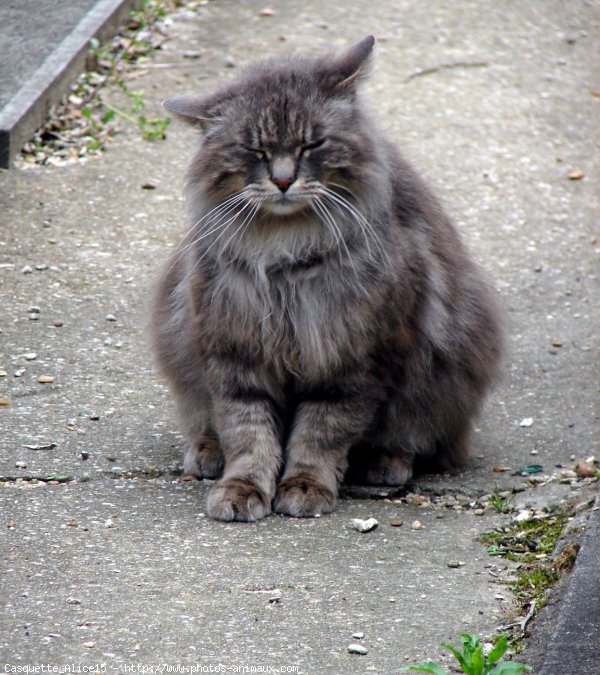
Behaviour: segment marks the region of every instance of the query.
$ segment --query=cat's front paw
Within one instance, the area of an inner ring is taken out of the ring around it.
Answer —
[[[296,517],[311,517],[334,511],[336,504],[336,494],[320,482],[305,474],[284,478],[278,487],[274,503],[274,511]]]
[[[216,439],[207,437],[203,437],[189,444],[185,451],[183,466],[184,475],[191,475],[201,478],[206,478],[210,479],[217,478],[223,473],[224,460],[223,455]]]
[[[208,513],[213,519],[230,522],[235,520],[239,521],[252,522],[263,518],[271,513],[271,498],[264,493],[258,486],[240,479],[226,479],[220,481],[212,487],[208,497]]]

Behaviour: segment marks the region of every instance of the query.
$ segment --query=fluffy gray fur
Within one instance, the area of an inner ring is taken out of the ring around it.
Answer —
[[[153,312],[153,333],[159,364],[171,385],[188,441],[183,470],[198,477],[219,478],[208,497],[208,513],[216,519],[253,521],[275,511],[295,516],[312,516],[334,510],[341,480],[401,486],[411,477],[415,462],[427,469],[457,467],[467,456],[472,421],[496,372],[501,349],[501,327],[494,296],[466,252],[456,230],[426,186],[364,111],[357,92],[375,42],[370,36],[340,55],[317,59],[267,60],[249,67],[242,75],[207,96],[177,96],[165,102],[166,109],[202,131],[202,142],[189,171],[186,191],[193,225],[166,266],[157,287]]]

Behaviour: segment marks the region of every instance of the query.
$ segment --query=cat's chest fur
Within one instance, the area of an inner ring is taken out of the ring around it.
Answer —
[[[205,308],[212,316],[211,326],[219,326],[220,340],[235,343],[246,352],[259,353],[262,360],[278,373],[291,372],[303,378],[317,380],[336,370],[346,360],[366,344],[365,337],[368,328],[360,313],[353,312],[359,299],[349,288],[332,258],[304,257],[283,265],[259,266],[250,271],[247,267],[234,264],[223,265],[217,271],[210,290],[210,302]]]

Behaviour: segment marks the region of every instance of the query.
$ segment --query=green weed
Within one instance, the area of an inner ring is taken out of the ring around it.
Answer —
[[[47,122],[21,150],[21,159],[30,164],[59,164],[100,153],[117,130],[114,121],[118,118],[137,128],[144,140],[164,140],[170,120],[162,117],[150,117],[144,114],[145,103],[143,93],[129,88],[124,75],[159,47],[164,38],[157,29],[158,23],[171,10],[182,4],[182,0],[144,0],[139,11],[132,12],[129,19],[114,38],[104,45],[94,37],[90,42],[85,71],[71,88],[71,92],[60,103],[52,108]],[[119,108],[106,102],[101,95],[101,89],[108,83],[117,84],[131,103]]]
[[[515,675],[533,670],[532,668],[522,663],[501,660],[508,647],[508,641],[506,637],[500,638],[486,656],[484,652],[484,647],[480,638],[467,633],[462,633],[462,650],[449,643],[445,643],[441,645],[451,651],[460,665],[462,672],[468,675]],[[422,663],[405,666],[399,670],[404,671],[414,671],[428,673],[435,675],[450,675],[440,665],[430,660]]]
[[[514,493],[508,496],[504,495],[497,491],[489,498],[489,504],[499,513],[506,513],[510,512],[513,508],[512,503],[514,500],[516,495]]]

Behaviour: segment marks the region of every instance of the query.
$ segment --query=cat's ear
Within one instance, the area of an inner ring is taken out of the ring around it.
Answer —
[[[203,97],[191,95],[179,95],[167,99],[161,104],[164,108],[176,117],[191,125],[205,129],[214,116],[211,112],[212,102]]]
[[[370,56],[376,39],[370,35],[365,38],[334,58],[322,62],[325,71],[322,76],[322,80],[332,92],[342,94],[353,90],[360,79],[368,74]]]

